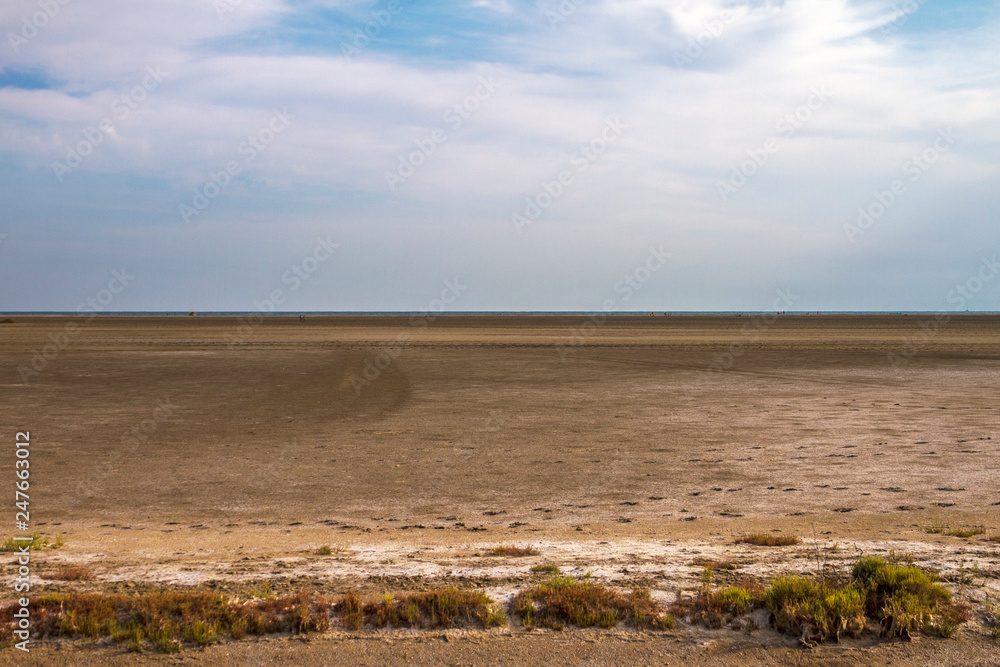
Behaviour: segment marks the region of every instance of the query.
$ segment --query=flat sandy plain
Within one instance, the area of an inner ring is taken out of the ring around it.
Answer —
[[[498,600],[541,578],[528,567],[544,562],[618,586],[646,585],[663,601],[698,585],[700,558],[729,558],[741,568],[720,577],[815,572],[818,556],[844,569],[859,554],[904,553],[957,583],[979,568],[960,593],[974,602],[1000,598],[1000,544],[984,539],[1000,532],[1000,317],[962,314],[924,334],[933,316],[612,316],[596,323],[587,316],[442,316],[432,320],[399,316],[271,317],[241,330],[235,317],[101,317],[15,316],[0,326],[1,432],[12,450],[15,431],[31,431],[32,519],[37,531],[66,538],[66,547],[36,555],[36,591],[64,589],[138,590],[175,584],[239,593],[269,578],[279,592],[304,586],[332,594],[416,590],[447,584],[483,589]],[[684,627],[665,634],[613,630],[528,633],[517,627],[483,632],[366,634],[333,633],[307,642],[286,638],[227,643],[183,653],[184,661],[261,664],[581,664],[997,664],[999,648],[976,618],[954,639],[875,644],[870,638],[808,650],[769,630],[751,634]],[[127,664],[140,660],[116,648],[48,642],[33,649],[33,664]],[[802,546],[778,549],[734,545],[734,538],[754,530],[803,537]],[[86,564],[99,578],[84,585],[49,581],[44,576],[66,562]],[[34,352],[66,333],[69,321],[78,325],[38,373],[23,381],[18,368],[31,366]],[[522,559],[486,557],[486,549],[501,543],[535,546],[542,554]],[[984,526],[987,534],[967,539],[925,533],[934,522],[950,526]],[[12,598],[13,557],[2,558],[7,600]],[[14,480],[12,455],[3,457],[0,479]],[[905,363],[891,364],[889,354],[906,351]],[[0,662],[15,663],[21,658],[8,648]],[[145,654],[141,662],[177,660]],[[330,544],[332,557],[315,553]]]

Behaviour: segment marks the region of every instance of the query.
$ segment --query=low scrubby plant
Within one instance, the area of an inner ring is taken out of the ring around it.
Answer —
[[[363,603],[355,593],[349,593],[334,608],[339,615],[344,626],[357,631],[366,622],[375,627],[416,628],[443,628],[462,627],[471,625],[486,628],[499,624],[501,616],[494,607],[494,601],[481,591],[465,591],[449,587],[425,592],[411,593],[394,597],[387,592],[380,600]]]
[[[950,536],[962,538],[968,538],[984,534],[986,532],[984,527],[969,527],[965,528],[964,527],[947,530],[945,534]]]
[[[710,628],[722,628],[728,623],[733,623],[738,617],[763,606],[763,588],[759,583],[751,581],[742,581],[735,585],[716,590],[712,589],[713,566],[705,566],[701,575],[701,586],[694,598],[683,598],[679,595],[672,607],[672,611],[693,623],[698,623]]]
[[[857,637],[865,628],[865,610],[863,594],[852,585],[841,587],[825,583],[818,583],[803,577],[778,577],[769,586],[764,596],[764,603],[774,616],[776,628],[780,631],[801,636],[804,642],[820,642],[832,639],[839,641],[842,633]]]
[[[44,537],[36,532],[31,537],[30,541],[13,537],[8,538],[0,544],[0,552],[18,552],[22,548],[27,545],[30,550],[36,551],[52,549],[58,549],[64,546],[65,542],[63,536],[57,536],[53,542],[46,536]]]
[[[931,534],[942,534],[946,531],[946,526],[938,521],[936,520],[924,528],[924,532]]]
[[[955,537],[966,538],[977,536],[985,533],[985,527],[980,526],[972,527],[964,527],[950,528],[939,522],[936,521],[924,528],[925,532],[931,534],[942,534]]]
[[[342,624],[348,629],[357,631],[361,628],[364,622],[364,617],[363,608],[361,600],[357,594],[353,592],[349,592],[343,599],[334,606],[335,611],[339,614]]]
[[[765,588],[753,582],[717,590],[711,588],[711,567],[702,574],[702,587],[695,597],[675,602],[673,609],[691,621],[718,628],[754,610],[766,607],[777,630],[798,636],[807,644],[840,639],[843,635],[858,636],[870,621],[877,625],[881,637],[909,639],[917,633],[953,637],[961,624],[968,620],[968,608],[952,602],[952,595],[941,583],[938,575],[910,564],[903,565],[875,557],[863,557],[854,564],[849,581],[816,580],[799,576],[778,576]]]
[[[986,606],[986,624],[991,633],[993,639],[1000,641],[1000,604],[991,604],[987,601]]]
[[[54,593],[31,598],[29,607],[33,632],[40,637],[94,638],[110,637],[119,642],[127,642],[131,651],[142,651],[147,641],[159,652],[173,652],[180,647],[180,640],[205,647],[228,635],[237,639],[249,634],[260,635],[281,632],[303,633],[326,631],[329,621],[328,606],[322,597],[302,591],[295,595],[241,601],[227,598],[219,593],[192,591],[157,591],[138,595],[107,593]],[[4,627],[2,640],[9,642],[15,604],[0,606],[0,626]]]
[[[78,565],[67,565],[60,565],[50,577],[52,580],[65,581],[87,581],[92,580],[94,576],[87,567]]]
[[[801,543],[801,539],[796,536],[785,536],[766,533],[754,533],[738,538],[736,544],[748,544],[756,546],[763,546],[772,547],[797,545]]]
[[[902,565],[874,557],[862,557],[855,564],[852,570],[853,581],[865,594],[867,614],[881,622],[881,636],[908,638],[918,631],[948,637],[953,636],[959,625],[969,619],[965,607],[952,603],[952,595],[941,582],[938,574],[925,571],[911,564]]]
[[[253,588],[248,592],[253,598],[274,600],[277,596],[271,591],[270,581],[264,581],[259,588]]]
[[[636,589],[629,595],[587,580],[580,580],[567,576],[556,575],[549,580],[517,594],[511,602],[511,610],[528,629],[540,626],[562,631],[565,626],[610,628],[621,622],[628,622],[638,629],[672,627],[673,619],[664,619],[665,610],[652,599],[647,589]]]
[[[728,559],[717,559],[698,557],[691,561],[690,565],[697,567],[711,567],[714,571],[739,570],[740,564],[736,561]]]
[[[534,548],[529,546],[524,547],[504,544],[495,547],[487,551],[487,554],[491,556],[510,557],[524,557],[537,555],[541,552]]]
[[[195,621],[185,629],[184,635],[185,639],[200,646],[207,646],[217,641],[219,632],[219,625],[203,621]]]
[[[486,621],[486,627],[500,627],[508,625],[508,618],[505,610],[501,608],[490,609],[488,613]]]

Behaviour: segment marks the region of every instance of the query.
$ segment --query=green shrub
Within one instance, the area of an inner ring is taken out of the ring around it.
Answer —
[[[674,610],[685,613],[692,621],[716,628],[764,605],[773,614],[774,624],[779,631],[799,636],[805,644],[838,639],[844,635],[857,636],[865,629],[868,618],[879,624],[881,637],[908,638],[919,632],[946,637],[954,637],[962,623],[968,621],[968,611],[964,606],[953,603],[951,594],[940,582],[940,576],[912,565],[903,565],[875,557],[863,557],[853,565],[850,582],[840,584],[798,576],[776,577],[764,591],[755,584],[728,587],[718,591],[711,590],[711,568],[706,568],[702,576],[702,589],[695,598],[674,603]]]
[[[189,641],[204,647],[214,643],[218,638],[218,629],[216,625],[203,621],[195,621],[185,629],[185,638]]]
[[[944,636],[953,636],[958,626],[968,618],[963,608],[952,603],[952,594],[940,583],[940,577],[935,573],[925,571],[913,565],[901,565],[889,562],[877,557],[862,557],[851,570],[854,583],[864,592],[866,609],[869,616],[881,622],[880,635],[887,637],[909,638],[917,631]]]
[[[865,623],[864,608],[864,599],[861,593],[852,586],[840,588],[801,577],[779,577],[773,581],[764,596],[765,605],[774,614],[776,627],[780,631],[799,635],[809,641],[824,641],[838,638],[845,633],[856,637],[864,628]]]
[[[623,621],[631,622],[638,630],[673,623],[663,621],[664,610],[652,599],[648,590],[639,588],[628,595],[586,580],[581,581],[568,576],[555,575],[548,581],[517,594],[511,603],[511,610],[528,629],[539,625],[560,631],[566,625],[581,627],[612,627]]]

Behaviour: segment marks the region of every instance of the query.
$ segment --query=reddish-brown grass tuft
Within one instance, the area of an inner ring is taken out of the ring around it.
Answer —
[[[157,591],[138,595],[125,595],[114,593],[54,593],[31,598],[29,606],[33,630],[40,637],[98,638],[111,636],[116,642],[128,641],[131,650],[141,651],[147,638],[158,652],[177,651],[181,639],[203,646],[213,643],[226,634],[238,639],[246,635],[258,635],[282,632],[324,632],[329,624],[328,605],[321,595],[314,596],[305,591],[279,598],[236,601],[217,593],[193,591]],[[11,641],[10,631],[16,604],[7,604],[0,607],[0,625],[4,630],[0,641]]]
[[[524,557],[537,555],[541,552],[530,546],[525,547],[503,544],[490,549],[487,553],[491,556],[512,557]]]
[[[54,580],[67,581],[89,581],[95,578],[87,567],[83,566],[66,565],[62,565],[49,577]]]
[[[395,598],[387,592],[381,600],[361,604],[356,595],[340,610],[345,626],[358,629],[363,621],[377,628],[387,627],[426,628],[430,629],[476,626],[487,628],[494,624],[497,617],[491,613],[492,599],[480,591],[467,591],[449,587],[424,592],[408,593]]]
[[[567,625],[582,627],[598,626],[608,628],[612,627],[623,621],[630,623],[638,629],[645,629],[656,626],[665,629],[673,626],[674,619],[661,608],[651,597],[647,589],[636,589],[629,595],[589,581],[580,581],[567,576],[555,576],[547,582],[518,593],[511,603],[511,609],[521,620],[524,626],[530,629],[538,625],[560,631]]]

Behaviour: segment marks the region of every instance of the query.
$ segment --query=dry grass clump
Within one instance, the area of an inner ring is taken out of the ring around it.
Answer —
[[[748,544],[758,546],[776,547],[781,546],[791,546],[801,544],[801,539],[796,536],[783,536],[765,533],[752,533],[739,538],[734,542],[737,544]]]
[[[301,633],[326,630],[329,624],[328,605],[321,595],[314,596],[304,591],[280,598],[239,601],[229,599],[218,593],[183,591],[165,591],[134,595],[91,593],[51,594],[31,599],[30,608],[33,629],[42,638],[50,637],[89,638],[110,637],[119,642],[128,642],[129,651],[140,652],[150,643],[156,652],[171,653],[179,650],[184,642],[206,647],[226,635],[238,640],[248,635],[260,635],[281,632]],[[0,609],[0,621],[5,629],[4,640],[9,640],[15,605],[9,604]]]
[[[356,631],[361,629],[364,621],[363,603],[357,594],[353,592],[348,592],[343,599],[334,606],[335,612],[339,614],[342,624],[348,629]]]
[[[986,532],[984,527],[970,527],[968,528],[957,528],[946,531],[946,535],[962,538],[968,538],[984,534]]]
[[[560,569],[557,565],[553,564],[538,564],[531,567],[529,571],[536,573],[544,573],[552,575],[557,575],[561,573]]]
[[[62,565],[51,575],[50,579],[64,581],[89,581],[95,579],[90,570],[84,566]]]
[[[695,567],[710,568],[714,571],[723,570],[723,571],[736,570],[740,569],[740,564],[735,561],[727,559],[721,560],[702,557],[697,557],[691,561],[690,565]]]
[[[639,588],[628,595],[595,583],[577,580],[567,576],[555,576],[547,582],[518,593],[512,601],[511,610],[529,630],[537,626],[561,630],[567,625],[610,628],[624,621],[639,629],[658,627],[662,629],[673,627],[674,619],[670,614],[665,613],[661,606],[652,599],[648,590]]]
[[[503,611],[494,608],[494,601],[481,591],[465,591],[452,588],[445,588],[432,591],[406,594],[396,598],[387,592],[381,600],[365,603],[354,593],[349,593],[334,607],[345,627],[352,630],[359,630],[366,623],[377,628],[391,627],[398,628],[428,628],[433,629],[459,627],[474,625],[484,628],[506,624],[506,616]]]
[[[924,531],[929,534],[943,534],[946,530],[946,526],[938,521],[934,521],[933,523],[928,526],[924,527]]]
[[[530,546],[523,547],[512,545],[502,544],[491,549],[486,553],[490,556],[509,557],[523,557],[539,555],[540,551]]]
[[[942,534],[955,537],[966,538],[984,534],[986,532],[985,527],[980,526],[972,527],[960,527],[952,529],[944,525],[937,521],[924,528],[925,532],[931,534]]]
[[[699,593],[691,600],[677,601],[672,608],[692,621],[717,629],[728,622],[736,626],[741,615],[764,607],[770,612],[776,629],[787,634],[797,635],[807,644],[840,639],[842,635],[859,636],[869,622],[877,624],[880,637],[910,639],[916,632],[952,638],[960,625],[968,620],[968,609],[952,602],[951,593],[941,584],[939,576],[912,565],[900,565],[875,557],[863,557],[854,564],[849,582],[819,581],[799,576],[777,577],[766,588],[753,582],[716,591],[711,590],[711,568],[706,568]]]
[[[1000,542],[1000,534],[996,535],[995,535],[988,538],[988,541],[995,542]]]
[[[38,533],[34,533],[30,542],[12,537],[8,538],[0,544],[0,552],[17,552],[26,545],[33,551],[37,551],[51,549],[59,549],[65,545],[64,539],[61,535],[56,537],[54,541],[50,541],[48,537],[43,537]]]

